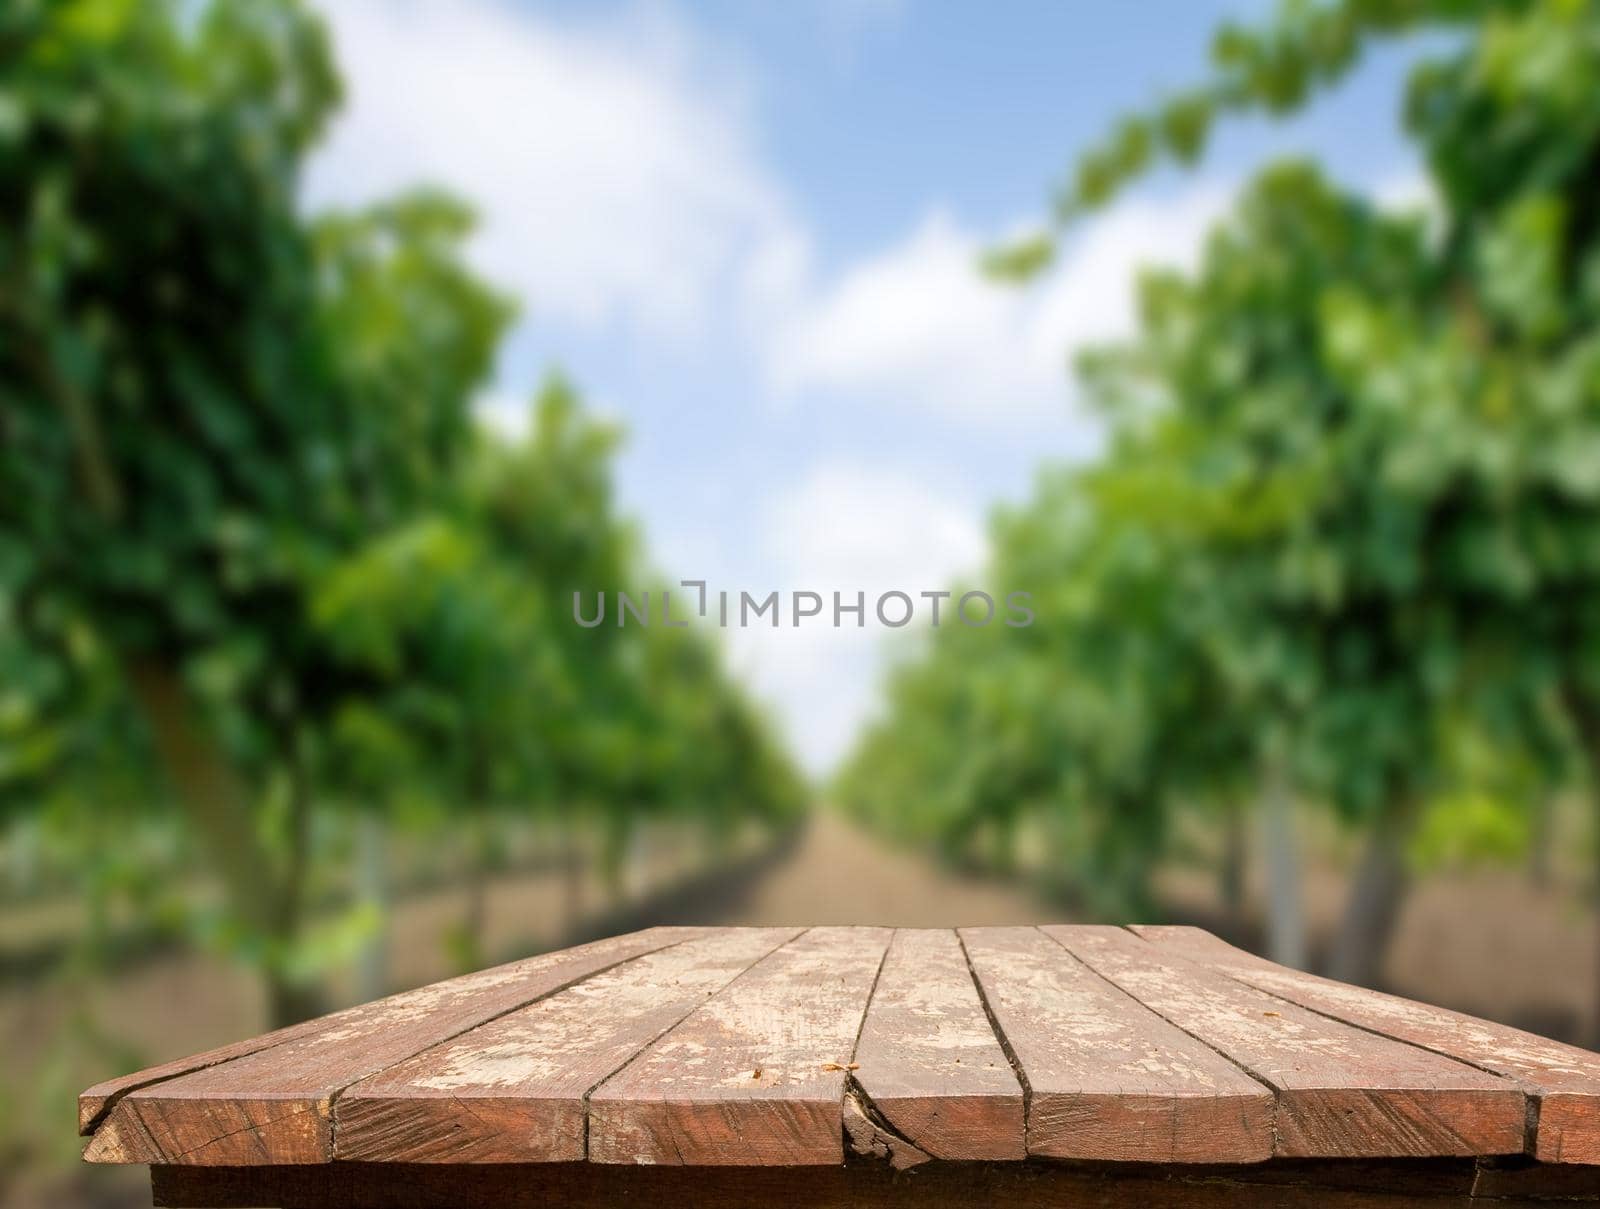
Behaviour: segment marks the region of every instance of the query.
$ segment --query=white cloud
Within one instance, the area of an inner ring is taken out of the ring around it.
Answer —
[[[770,395],[824,408],[833,394],[852,407],[870,407],[1027,434],[1070,414],[1069,356],[1079,346],[1126,332],[1132,320],[1132,273],[1143,262],[1187,263],[1228,194],[1203,188],[1167,202],[1129,201],[1083,227],[1044,279],[1020,291],[993,285],[976,272],[979,255],[1006,232],[970,227],[936,207],[900,241],[837,272],[819,269],[812,239],[753,137],[737,70],[666,7],[641,6],[620,22],[563,21],[499,0],[326,0],[349,101],[307,178],[307,204],[357,204],[420,183],[437,183],[470,199],[484,219],[471,253],[478,268],[522,299],[533,322],[616,332],[620,347],[655,356],[661,339],[709,331],[705,348],[739,372],[754,364]],[[980,567],[985,548],[980,499],[889,452],[872,460],[831,457],[804,467],[787,488],[779,471],[733,524],[727,501],[682,501],[683,520],[660,517],[657,552],[672,573],[720,579],[731,589],[868,593],[937,590]],[[780,710],[803,760],[820,770],[840,756],[875,700],[885,630],[869,616],[865,629],[810,626],[727,631],[736,664]],[[845,44],[897,21],[902,0],[821,0],[820,16]],[[513,436],[525,430],[527,411],[518,383],[504,382],[479,402],[482,423]],[[756,390],[746,417],[757,449],[767,400]],[[629,482],[633,497],[653,498],[659,483]],[[755,538],[735,540],[747,523]]]
[[[479,394],[473,401],[472,412],[475,422],[483,429],[507,441],[520,442],[529,436],[537,409],[538,395],[534,392],[517,393],[500,389],[490,389]],[[604,399],[586,395],[584,399],[584,411],[592,419],[626,429],[626,421],[619,409],[611,405]]]
[[[535,320],[551,317],[590,326],[625,319],[657,336],[698,330],[709,316],[734,325],[763,363],[776,393],[792,398],[817,389],[853,394],[869,404],[1003,423],[1061,412],[1069,399],[1068,357],[1078,346],[1124,332],[1132,316],[1132,272],[1144,262],[1186,262],[1228,194],[1204,187],[1167,202],[1129,201],[1087,224],[1046,279],[1024,290],[999,287],[977,273],[978,256],[1002,234],[970,229],[936,208],[898,244],[827,278],[816,272],[809,237],[752,138],[738,72],[664,8],[643,8],[623,23],[564,25],[501,0],[325,0],[347,92],[347,107],[308,173],[307,203],[358,203],[421,183],[439,183],[470,199],[484,219],[472,252],[479,269],[521,297]],[[829,0],[824,11],[851,27],[887,24],[898,16],[899,0]]]
[[[1420,167],[1415,165],[1380,180],[1368,191],[1373,203],[1382,210],[1400,214],[1419,214],[1436,223],[1442,220],[1443,207],[1434,183]]]
[[[531,418],[531,406],[529,400],[504,391],[489,391],[479,396],[474,402],[473,412],[476,423],[505,440],[514,442],[523,440],[528,434]]]
[[[974,506],[926,476],[902,468],[837,459],[814,466],[795,489],[774,499],[767,512],[766,532],[769,549],[779,551],[793,586],[803,588],[840,587],[878,592],[894,588],[910,591],[942,587],[958,572],[973,569],[985,551],[982,528]]]
[[[876,638],[863,638],[855,631],[818,629],[791,631],[748,630],[731,632],[732,666],[762,699],[773,705],[791,749],[799,763],[813,774],[825,775],[849,752],[862,724],[879,701],[884,644]]]
[[[481,270],[521,296],[535,311],[589,325],[625,316],[659,333],[691,330],[701,321],[721,284],[774,241],[793,240],[781,192],[760,166],[741,119],[746,107],[729,73],[661,9],[618,25],[562,26],[493,0],[331,0],[325,5],[347,89],[347,107],[307,178],[308,203],[357,203],[420,183],[439,183],[470,198],[485,221],[472,253]]]
[[[1068,242],[1056,266],[1029,288],[1012,290],[984,279],[977,268],[981,252],[1001,236],[969,230],[935,210],[903,242],[818,284],[802,256],[772,276],[781,288],[768,292],[767,365],[774,388],[792,399],[821,388],[881,406],[962,422],[1026,428],[1048,415],[1071,415],[1070,356],[1080,348],[1127,334],[1134,325],[1136,274],[1145,265],[1193,266],[1207,231],[1227,208],[1231,191],[1212,185],[1167,201],[1128,201],[1090,222]],[[948,587],[959,575],[979,571],[986,547],[979,504],[924,473],[885,463],[836,461],[820,464],[766,510],[766,548],[780,554],[785,589],[866,591],[869,601],[890,588],[912,593]],[[809,768],[825,770],[841,757],[878,700],[886,631],[869,617],[868,628],[733,631],[734,650],[748,677],[780,706],[795,746]],[[1004,593],[1008,585],[979,585]]]
[[[824,615],[792,627],[729,629],[734,665],[779,708],[800,759],[810,768],[822,772],[845,753],[859,725],[876,701],[885,637],[919,630],[930,606],[917,593],[944,589],[961,574],[978,572],[986,547],[978,502],[948,491],[933,475],[856,461],[836,460],[818,464],[790,489],[774,496],[762,513],[760,537],[773,562],[774,584],[742,587],[783,590],[786,607],[796,590],[816,591],[826,599]],[[873,615],[877,597],[890,589],[906,592],[918,605],[918,619],[903,630],[887,629]],[[848,613],[843,628],[831,627],[834,591],[848,604],[865,592],[865,625],[858,628]],[[946,601],[941,616],[950,616]]]
[[[985,279],[977,269],[982,251],[999,240],[1000,234],[973,232],[936,209],[903,242],[852,268],[792,310],[772,341],[770,367],[774,386],[788,396],[816,388],[861,394],[884,406],[1003,423],[1065,409],[1070,395],[1070,354],[1087,345],[1127,333],[1133,321],[1136,270],[1148,264],[1191,265],[1206,231],[1228,204],[1229,190],[1203,186],[1170,201],[1128,201],[1085,224],[1044,279],[1026,288],[1004,287]]]

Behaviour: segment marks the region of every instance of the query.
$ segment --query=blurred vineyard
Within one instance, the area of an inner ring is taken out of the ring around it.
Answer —
[[[1057,202],[1064,229],[1142,177],[1194,163],[1228,119],[1302,111],[1383,43],[1403,40],[1417,55],[1402,113],[1425,173],[1413,208],[1383,206],[1303,162],[1276,163],[1242,188],[1192,273],[1154,272],[1142,280],[1137,334],[1083,358],[1079,380],[1107,435],[1092,463],[1044,471],[1031,500],[994,518],[987,580],[1032,590],[1039,623],[1001,633],[946,626],[900,661],[883,711],[839,777],[838,797],[873,826],[969,866],[1042,869],[1097,918],[1150,917],[1157,876],[1198,828],[1224,840],[1210,845],[1221,901],[1239,904],[1247,845],[1265,868],[1267,941],[1280,958],[1372,984],[1416,875],[1448,858],[1524,859],[1543,875],[1561,802],[1583,799],[1587,882],[1595,879],[1600,788],[1600,6],[1582,1],[1345,0],[1286,5],[1264,26],[1230,25],[1216,34],[1211,77],[1122,122],[1080,162]],[[1328,819],[1362,845],[1333,935],[1312,955],[1303,923],[1304,835]],[[990,272],[1024,282],[1051,259],[1060,233],[1050,230],[992,254]]]
[[[1299,964],[1378,983],[1409,901],[1428,908],[1404,940],[1422,994],[1437,937],[1506,914],[1484,937],[1540,933],[1514,963],[1488,944],[1470,979],[1576,980],[1568,906],[1592,927],[1600,855],[1600,0],[1289,0],[1272,20],[1218,31],[1208,78],[1119,123],[1069,176],[1051,228],[988,257],[994,289],[1025,289],[1089,212],[1197,162],[1226,123],[1302,113],[1382,46],[1402,45],[1415,62],[1401,115],[1422,161],[1415,205],[1380,204],[1305,161],[1273,164],[1240,189],[1192,271],[1146,274],[1135,334],[1082,359],[1077,382],[1105,437],[1092,460],[1042,469],[1031,497],[993,517],[984,582],[1032,592],[1031,627],[943,625],[901,648],[879,710],[830,787],[842,810],[796,840],[810,792],[767,721],[700,630],[573,623],[573,593],[641,592],[666,579],[612,493],[620,431],[584,406],[579,385],[552,374],[512,432],[476,417],[516,308],[468,267],[469,202],[423,190],[357,211],[307,213],[299,179],[341,97],[323,25],[298,0],[10,0],[0,8],[0,1035],[17,1058],[0,1078],[0,1193],[73,1165],[72,1093],[94,1079],[466,968],[650,919],[931,923],[1193,915]],[[879,846],[861,830],[989,880],[976,885]],[[1452,882],[1444,873],[1486,866],[1525,882]],[[1549,999],[1600,1011],[1600,985]]]
[[[457,886],[450,926],[403,938],[449,957],[410,965],[431,975],[488,961],[484,904],[492,876],[509,868],[556,868],[578,894],[622,896],[650,839],[649,878],[746,852],[756,831],[780,829],[805,803],[800,777],[708,642],[684,629],[574,626],[573,592],[650,587],[648,552],[612,499],[611,462],[620,434],[587,413],[573,388],[554,378],[530,404],[525,436],[497,436],[472,415],[513,308],[465,265],[470,210],[437,192],[399,197],[361,212],[302,214],[297,177],[340,95],[321,23],[292,3],[38,2],[7,3],[0,14],[0,783],[6,979],[77,988],[61,1018],[43,1021],[6,1079],[0,1159],[11,1174],[34,1154],[69,1150],[70,1078],[142,1063],[110,973],[138,954],[176,946],[222,955],[255,972],[265,1009],[257,1027],[303,1018],[330,1004],[330,975],[360,972],[339,998],[391,989],[386,928],[398,904],[444,882]],[[555,902],[522,931],[546,946],[564,937]],[[35,1080],[63,1072],[42,1115]]]

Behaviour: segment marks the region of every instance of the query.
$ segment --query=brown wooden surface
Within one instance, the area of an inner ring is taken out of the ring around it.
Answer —
[[[404,993],[343,1014],[333,1027],[316,1030],[237,1058],[129,1092],[118,1101],[94,1133],[85,1156],[89,1161],[226,1165],[330,1161],[333,1099],[349,1085],[444,1040],[618,963],[708,932],[704,929],[652,929],[552,953]]]
[[[1067,925],[1042,929],[1081,961],[1176,1026],[1214,1048],[1274,1090],[1277,1100],[1275,1153],[1293,1157],[1410,1157],[1515,1153],[1524,1149],[1527,1100],[1520,1084],[1420,1048],[1357,1029],[1270,996],[1185,959],[1153,951],[1149,943],[1123,928]]]
[[[878,980],[856,1050],[853,1078],[890,1130],[933,1158],[952,1160],[1020,1160],[1025,1154],[1023,1092],[987,1017],[958,937],[949,930],[901,930],[895,934]]]
[[[212,1050],[166,1062],[131,1074],[102,1081],[81,1092],[78,1099],[79,1133],[85,1136],[92,1134],[112,1107],[127,1093],[198,1070],[218,1065],[300,1037],[304,1037],[336,1025],[340,1020],[365,1013],[367,1005],[306,1021],[252,1038],[218,1047]]]
[[[590,1098],[589,1157],[593,1162],[701,1165],[788,1165],[840,1163],[843,1158],[843,1105],[845,1081],[868,1000],[892,934],[887,928],[815,928],[763,960],[601,1086]]]
[[[1016,1170],[1057,1162],[1120,1163],[1134,1186],[1167,1186],[1137,1164],[1161,1164],[1191,1192],[1203,1183],[1193,1169],[1310,1172],[1309,1156],[1338,1157],[1347,1173],[1375,1160],[1476,1158],[1473,1181],[1450,1194],[1515,1197],[1587,1195],[1600,1184],[1600,1056],[1482,1021],[1283,969],[1190,928],[1017,927],[954,930],[656,928],[452,980],[94,1086],[79,1102],[91,1162],[153,1163],[185,1197],[206,1186],[197,1168],[323,1170],[332,1189],[354,1171],[459,1173],[628,1167],[809,1169],[835,1203],[895,1203],[880,1174],[911,1181],[939,1171]],[[1097,1203],[1104,1171],[1062,1187],[1062,1203]],[[382,1192],[418,1205],[410,1187],[440,1187],[430,1175]],[[628,1189],[628,1177],[594,1175],[572,1187]],[[941,1176],[920,1186],[957,1196],[962,1181]]]
[[[1028,1153],[1063,1158],[1166,1162],[1248,1162],[1267,1158],[1272,1152],[1272,1095],[1265,1087],[1201,1042],[1187,1035],[1082,965],[1039,929],[1018,927],[962,929],[961,936],[989,1007],[1020,1066],[1029,1087]]]
[[[1484,1176],[1470,1159],[1424,1161],[1283,1161],[1247,1167],[1181,1167],[1134,1164],[994,1163],[927,1163],[903,1174],[880,1162],[809,1168],[713,1168],[551,1164],[538,1166],[350,1164],[279,1168],[157,1167],[152,1179],[156,1205],[173,1209],[241,1209],[266,1205],[294,1209],[461,1209],[465,1206],[492,1206],[496,1209],[617,1209],[621,1206],[668,1206],[677,1209],[749,1209],[753,1206],[803,1206],[810,1209],[1127,1209],[1552,1209],[1597,1201],[1594,1181],[1582,1189],[1569,1184],[1548,1192],[1508,1189],[1474,1196]],[[1547,1166],[1520,1173],[1530,1177],[1552,1169]]]
[[[1518,1081],[1539,1101],[1533,1156],[1545,1162],[1600,1164],[1600,1054],[1457,1012],[1332,981],[1275,964],[1232,946],[1198,928],[1139,925],[1132,930],[1157,947],[1200,963],[1240,982],[1320,1013],[1449,1056]]]
[[[844,1130],[851,1154],[885,1162],[893,1169],[899,1171],[909,1170],[933,1160],[932,1156],[892,1130],[859,1090],[853,1087],[848,1089],[842,1106]]]
[[[799,929],[730,929],[648,954],[504,1016],[353,1085],[340,1098],[335,1154],[338,1159],[455,1163],[581,1161],[585,1156],[587,1093],[757,961],[794,936]]]

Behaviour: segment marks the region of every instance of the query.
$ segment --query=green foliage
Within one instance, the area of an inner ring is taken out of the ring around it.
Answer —
[[[1077,474],[1050,476],[1026,507],[995,525],[992,579],[1035,591],[1039,623],[1029,631],[943,636],[896,677],[888,710],[841,778],[844,799],[873,818],[894,810],[868,783],[885,763],[906,809],[894,825],[915,838],[960,836],[1001,810],[986,787],[1031,787],[1007,809],[1035,811],[1073,838],[1058,864],[1134,903],[1176,805],[1235,800],[1259,769],[1280,769],[1299,794],[1389,838],[1421,814],[1423,863],[1515,851],[1529,807],[1570,771],[1573,746],[1600,762],[1600,328],[1600,225],[1595,224],[1595,165],[1600,162],[1600,5],[1569,0],[1475,3],[1428,0],[1290,2],[1262,29],[1228,26],[1216,36],[1212,78],[1148,113],[1130,116],[1081,161],[1059,209],[1064,222],[1105,203],[1164,159],[1193,162],[1221,116],[1239,111],[1290,112],[1345,75],[1373,40],[1436,30],[1413,72],[1404,118],[1428,168],[1432,212],[1398,215],[1337,187],[1308,164],[1275,164],[1246,188],[1191,275],[1151,274],[1141,284],[1138,334],[1082,360],[1084,391],[1108,429],[1105,456]],[[1021,276],[1047,263],[1050,249],[1036,242],[995,259]],[[982,777],[967,774],[961,753],[988,742]]]
[[[988,251],[981,259],[980,267],[986,275],[998,281],[1023,282],[1047,268],[1055,256],[1055,242],[1048,232],[1041,232],[1021,239],[1007,246]]]
[[[0,14],[0,660],[0,801],[8,811],[68,815],[110,802],[149,816],[170,805],[229,897],[206,931],[264,968],[280,1017],[306,1013],[319,969],[342,962],[375,926],[370,907],[312,919],[330,811],[346,804],[415,822],[420,798],[492,847],[492,821],[543,812],[574,821],[586,812],[622,834],[643,811],[677,812],[725,834],[746,818],[785,818],[801,794],[795,771],[703,640],[676,632],[579,628],[569,617],[573,591],[630,588],[646,573],[636,538],[613,504],[610,482],[617,433],[587,416],[572,388],[554,380],[537,400],[526,440],[490,436],[471,412],[513,310],[464,263],[472,213],[454,198],[424,190],[356,212],[303,216],[297,175],[339,96],[324,29],[298,0],[189,3],[183,0],[19,0]]]
[[[1154,168],[1162,157],[1186,166],[1199,160],[1220,117],[1254,111],[1280,116],[1301,109],[1314,95],[1339,83],[1358,62],[1363,51],[1374,41],[1429,30],[1480,36],[1485,45],[1502,39],[1507,28],[1555,33],[1541,18],[1569,14],[1583,6],[1559,1],[1543,4],[1516,0],[1281,0],[1274,19],[1259,28],[1231,22],[1218,29],[1211,46],[1211,78],[1170,98],[1151,112],[1127,115],[1101,144],[1082,156],[1057,205],[1066,220],[1106,204],[1125,187]],[[1516,71],[1540,72],[1549,63],[1536,65],[1527,46],[1509,46],[1502,52],[1507,76]],[[1430,70],[1427,66],[1415,76],[1412,129],[1419,134],[1416,97],[1428,90]]]
[[[1532,838],[1529,813],[1516,803],[1480,794],[1463,793],[1446,797],[1430,803],[1411,845],[1410,859],[1414,867],[1423,872],[1445,867],[1503,863],[1525,854]]]

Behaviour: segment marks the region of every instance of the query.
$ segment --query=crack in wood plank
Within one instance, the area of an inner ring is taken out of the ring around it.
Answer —
[[[858,1084],[849,1079],[843,1105],[845,1136],[850,1149],[858,1155],[885,1160],[897,1171],[909,1170],[931,1160],[933,1156],[918,1147],[895,1130]]]

